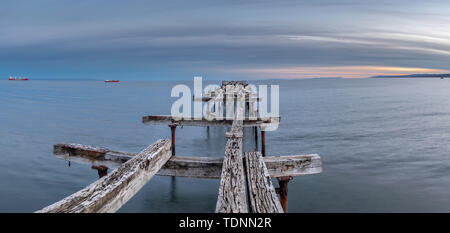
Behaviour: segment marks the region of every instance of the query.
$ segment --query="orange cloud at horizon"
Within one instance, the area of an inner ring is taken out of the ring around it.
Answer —
[[[450,70],[425,68],[403,67],[373,66],[334,66],[322,67],[319,66],[315,67],[298,67],[276,68],[264,68],[242,69],[236,69],[228,70],[225,72],[238,73],[244,73],[261,77],[270,78],[284,78],[293,79],[304,78],[327,77],[359,78],[363,78],[380,75],[406,75],[420,73],[450,73]]]

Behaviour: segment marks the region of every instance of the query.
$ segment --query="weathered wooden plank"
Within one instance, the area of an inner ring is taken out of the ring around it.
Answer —
[[[54,155],[58,158],[77,163],[100,166],[105,166],[111,169],[117,168],[123,163],[135,156],[135,153],[109,150],[108,148],[69,143],[54,144]],[[221,178],[223,158],[219,157],[172,156],[169,160],[160,170],[156,175],[201,178],[210,178],[217,179]],[[320,156],[316,154],[309,154],[306,155],[270,156],[263,157],[270,176],[273,177],[296,176],[314,174],[322,172],[322,164]]]
[[[270,177],[298,176],[305,175],[316,174],[322,172],[322,161],[320,156],[316,154],[309,154],[305,155],[297,155],[275,156],[269,156],[263,157],[268,170]]]
[[[247,174],[247,184],[249,196],[250,204],[250,209],[252,213],[283,213],[283,209],[272,184],[271,179],[265,164],[261,152],[245,152],[245,166]]]
[[[115,212],[143,187],[148,180],[171,158],[170,143],[168,140],[159,140],[142,151],[131,159],[124,163],[110,174],[96,181],[85,188],[58,202],[47,207],[37,212],[61,212],[65,213],[80,212],[88,213],[103,212]]]
[[[173,156],[162,168],[156,175],[165,176],[187,177],[194,178],[208,178],[219,179],[221,176],[221,172],[222,168],[223,158],[201,157],[175,156]]]
[[[235,120],[231,129],[227,134],[228,139],[225,151],[218,197],[216,208],[216,213],[247,213],[248,209],[245,190],[245,175],[243,167],[242,148],[242,121]],[[238,111],[237,115],[242,114],[242,111]]]
[[[55,157],[69,161],[74,162],[93,165],[98,166],[105,166],[109,168],[117,168],[125,162],[134,157],[136,153],[125,152],[121,151],[114,151],[107,148],[73,143],[60,143],[54,145],[53,150]]]
[[[175,123],[181,126],[200,126],[204,127],[209,126],[231,126],[233,122],[232,120],[208,120],[204,117],[202,120],[186,119],[175,119],[174,117],[166,115],[150,115],[142,117],[142,122],[145,124],[171,124]],[[259,126],[263,124],[269,124],[273,122],[278,123],[280,122],[280,117],[275,117],[267,119],[263,119],[259,118],[255,120],[248,118],[248,117],[244,119],[243,124],[244,127],[252,127]]]
[[[211,97],[204,96],[200,98],[201,97],[194,97],[193,95],[193,101],[196,102],[207,102],[217,98],[214,95]],[[244,101],[250,103],[257,102],[261,102],[262,98],[257,97],[251,98],[250,98],[247,96],[246,96]],[[223,98],[222,101],[223,103]]]
[[[99,166],[105,166],[111,169],[117,168],[125,162],[137,155],[134,153],[119,151],[114,151],[104,147],[98,147],[72,143],[61,143],[54,145],[54,155],[58,158],[77,163]],[[179,156],[172,156],[162,168],[158,171],[157,175],[164,176],[190,177],[193,178],[207,178],[220,179],[221,174],[223,158],[217,157],[201,157]]]
[[[223,88],[229,85],[235,85],[233,86],[239,85],[244,86],[244,87],[248,85],[246,81],[245,80],[235,81],[229,81],[223,80],[221,86]]]

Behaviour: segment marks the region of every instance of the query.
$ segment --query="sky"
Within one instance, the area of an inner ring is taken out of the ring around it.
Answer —
[[[23,76],[38,79],[105,79],[138,80],[188,80],[197,75],[210,79],[257,79],[333,77],[358,78],[381,75],[424,73],[450,73],[450,1],[357,0],[341,1],[327,0],[297,1],[281,0],[277,1],[255,0],[242,1],[180,0],[148,1],[84,0],[42,0],[36,1],[0,0],[0,77]]]

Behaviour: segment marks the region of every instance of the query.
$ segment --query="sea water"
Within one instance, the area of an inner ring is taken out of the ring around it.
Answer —
[[[267,156],[317,153],[323,158],[323,173],[296,177],[289,184],[289,212],[450,212],[450,79],[312,79],[307,80],[287,80],[249,81],[256,84],[278,84],[280,88],[280,106],[281,124],[277,131],[266,132]],[[11,81],[0,81],[0,212],[33,212],[57,201],[81,189],[98,179],[97,172],[88,165],[72,163],[56,158],[52,155],[53,143],[70,142],[101,146],[116,150],[138,152],[159,139],[170,137],[170,128],[166,125],[142,125],[142,116],[169,114],[171,105],[176,99],[170,97],[171,87],[181,83],[193,85],[192,81],[175,82],[131,81],[124,80],[117,84],[106,84],[101,81],[53,81],[47,80]],[[118,212],[214,212],[218,193],[219,180],[207,179],[175,178],[155,176],[127,203]],[[184,127],[176,129],[177,155],[219,157],[224,155],[226,127],[211,127],[208,133],[205,127]],[[255,146],[251,129],[245,129],[244,150],[253,150]],[[220,84],[220,80],[209,83]]]

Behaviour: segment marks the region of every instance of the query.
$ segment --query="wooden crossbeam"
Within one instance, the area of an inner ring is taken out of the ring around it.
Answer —
[[[147,181],[151,179],[168,160],[171,156],[170,145],[170,141],[166,140],[159,140],[155,143],[148,147],[126,162],[113,172],[91,184],[85,188],[37,212],[48,213],[60,212],[67,213],[74,213],[79,212],[86,213],[109,212],[115,212],[143,187]]]
[[[118,151],[114,151],[107,148],[71,143],[54,144],[54,153],[55,157],[72,162],[97,166],[105,166],[111,169],[116,168],[136,155],[135,153]],[[223,157],[208,157],[186,156],[172,156],[162,168],[158,171],[157,175],[165,176],[189,177],[194,178],[205,178],[220,179],[222,170]],[[314,174],[322,172],[322,164],[320,156],[316,154],[308,154],[304,155],[272,156],[267,156],[263,158],[269,173],[270,177],[298,176]]]
[[[265,156],[264,161],[267,167],[270,177],[275,178],[279,177],[292,176],[297,176],[315,174],[322,172],[322,160],[320,156],[316,154],[309,154],[305,155],[294,155],[272,156]]]
[[[223,80],[221,86],[223,88],[227,86],[228,85],[239,85],[246,86],[248,85],[246,81],[243,80],[239,81],[227,81]]]
[[[80,144],[74,143],[60,143],[53,146],[53,152],[55,157],[66,160],[72,162],[92,165],[95,166],[105,166],[109,168],[117,168],[125,162],[134,157],[136,153],[125,152],[119,151],[114,151],[107,148]]]
[[[177,124],[181,126],[204,126],[202,127],[211,126],[231,126],[233,122],[232,120],[208,120],[204,118],[202,120],[186,119],[175,119],[174,117],[166,115],[151,115],[142,117],[142,122],[145,124]],[[280,121],[280,117],[273,117],[268,119],[264,119],[258,118],[255,121],[250,118],[246,117],[243,121],[243,127],[257,127],[266,124],[274,123],[278,124]]]
[[[214,99],[215,100],[217,100],[216,96],[213,95],[212,97],[205,96],[201,97],[197,97],[193,96],[193,101],[196,102],[208,102]],[[262,98],[258,97],[253,97],[249,98],[247,95],[243,101],[250,103],[257,102],[261,102]],[[219,102],[224,102],[224,101],[226,98],[225,97]]]
[[[248,190],[250,203],[250,209],[252,213],[283,213],[283,209],[272,184],[271,179],[265,164],[261,152],[245,152],[245,163],[247,183]]]
[[[195,178],[206,178],[219,179],[221,175],[222,166],[223,158],[201,157],[177,156],[173,156],[163,167],[158,173],[157,175],[164,176],[186,177]]]

